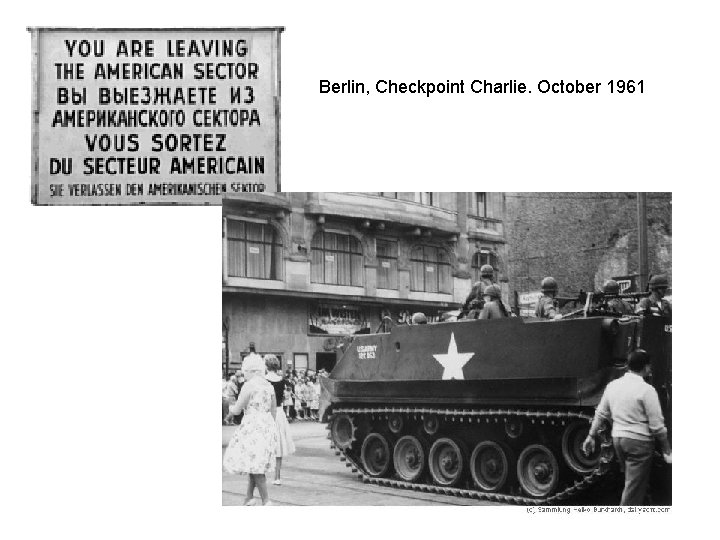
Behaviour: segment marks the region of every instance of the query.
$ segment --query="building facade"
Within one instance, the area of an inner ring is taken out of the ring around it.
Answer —
[[[516,291],[521,304],[539,293],[541,279],[551,275],[558,281],[560,296],[571,296],[583,291],[599,290],[605,280],[620,277],[621,287],[633,290],[639,271],[637,205],[637,193],[562,192],[515,193],[506,192],[505,197],[505,214],[504,219],[508,253],[506,270],[512,297]],[[666,273],[672,284],[672,193],[646,193],[647,219],[648,269],[650,274]]]
[[[332,369],[338,348],[349,335],[373,332],[406,322],[414,312],[423,311],[430,321],[438,319],[442,312],[458,308],[466,298],[484,263],[492,264],[507,298],[508,289],[504,223],[504,198],[502,193],[304,193],[246,194],[223,201],[223,372],[238,370],[253,341],[259,353],[274,353],[281,358],[283,369],[309,370]]]

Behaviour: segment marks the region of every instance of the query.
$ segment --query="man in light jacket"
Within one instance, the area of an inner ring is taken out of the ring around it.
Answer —
[[[628,360],[628,372],[622,377],[611,382],[607,386],[598,406],[588,435],[583,444],[583,450],[587,455],[595,450],[595,437],[602,422],[611,421],[613,443],[620,467],[625,474],[625,483],[620,505],[643,505],[651,471],[655,441],[659,442],[666,462],[671,464],[671,450],[657,393],[655,389],[642,378],[650,374],[650,358],[646,351],[639,349],[630,353]]]

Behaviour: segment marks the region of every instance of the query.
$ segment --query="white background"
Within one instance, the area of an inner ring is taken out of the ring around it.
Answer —
[[[555,538],[562,532],[590,539],[611,535],[676,536],[709,516],[717,484],[716,351],[704,343],[715,332],[717,273],[713,217],[717,168],[717,18],[709,2],[445,2],[324,3],[276,2],[262,8],[243,2],[14,2],[5,6],[2,41],[2,292],[1,463],[2,516],[0,534],[8,538],[68,537],[77,538],[238,538],[250,532],[299,538],[449,538],[516,534]],[[221,507],[220,432],[217,414],[221,336],[220,208],[35,208],[30,205],[30,26],[128,27],[285,25],[282,41],[282,183],[284,190],[430,191],[615,190],[673,191],[675,335],[674,502],[671,514],[597,518],[561,515],[528,516],[523,508],[372,509],[296,508],[250,509]],[[398,80],[519,79],[532,86],[540,79],[603,81],[620,78],[645,80],[643,95],[555,96],[387,96],[319,95],[319,79],[373,81],[382,78]]]

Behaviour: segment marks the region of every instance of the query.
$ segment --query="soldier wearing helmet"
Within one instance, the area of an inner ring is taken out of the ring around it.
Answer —
[[[424,313],[420,312],[415,312],[412,316],[411,320],[413,325],[427,324],[427,318]]]
[[[508,313],[501,300],[501,290],[499,286],[495,285],[491,285],[486,287],[483,293],[484,305],[478,319],[492,319],[508,317]]]
[[[664,297],[666,292],[669,287],[668,281],[665,275],[654,275],[650,280],[649,285],[651,292],[649,296],[642,299],[638,303],[635,312],[641,315],[664,316],[671,317],[671,305]]]
[[[543,296],[538,301],[536,306],[535,315],[537,317],[547,319],[559,319],[563,317],[559,312],[554,299],[558,291],[558,286],[556,280],[552,277],[545,277],[541,283],[541,289]]]
[[[614,280],[611,279],[606,281],[603,285],[604,301],[604,305],[607,310],[622,315],[629,315],[633,313],[631,306],[624,300],[618,297],[620,293],[619,284]]]
[[[488,286],[493,285],[494,270],[492,266],[487,264],[481,266],[480,270],[481,274],[481,279],[473,284],[471,291],[467,297],[463,306],[463,313],[468,313],[467,318],[475,318],[477,317],[470,317],[470,312],[477,309],[478,313],[482,308],[482,298],[484,291]],[[480,305],[471,306],[474,300],[478,301]]]

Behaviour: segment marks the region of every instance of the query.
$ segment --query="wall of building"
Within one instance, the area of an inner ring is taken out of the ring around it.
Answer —
[[[502,281],[505,277],[504,262],[506,258],[501,220],[496,218],[479,218],[468,215],[466,209],[467,193],[445,193],[444,199],[455,198],[458,212],[370,194],[336,193],[294,193],[287,199],[291,207],[287,213],[254,209],[246,219],[264,220],[277,230],[283,242],[284,259],[281,283],[249,281],[227,275],[227,249],[224,245],[224,284],[228,285],[353,295],[384,296],[393,295],[397,297],[434,302],[449,302],[462,303],[470,287],[470,267],[474,253],[483,249],[495,253],[500,266],[497,277]],[[309,278],[313,236],[324,230],[349,234],[361,241],[364,260],[364,276],[360,287],[347,287],[342,290],[337,287],[314,283]],[[446,294],[426,293],[410,290],[410,259],[413,248],[421,245],[433,246],[443,249],[450,261],[454,287]],[[378,262],[376,256],[376,242],[379,238],[398,241],[398,289],[394,292],[378,291],[376,275]],[[226,218],[243,217],[244,208],[238,205],[224,209]],[[502,206],[502,194],[488,194],[493,208]]]
[[[504,222],[507,244],[507,274],[510,290],[521,292],[538,290],[544,276],[553,276],[558,280],[561,295],[598,289],[606,279],[638,273],[637,236],[637,199],[635,193],[580,193],[506,193],[506,210]],[[650,274],[666,273],[672,284],[672,193],[647,193],[648,238],[648,262]]]
[[[230,363],[234,365],[241,363],[243,354],[248,353],[249,342],[255,342],[257,352],[279,354],[283,356],[283,364],[287,366],[287,360],[293,358],[293,353],[309,353],[313,358],[315,352],[322,349],[322,343],[318,343],[307,335],[307,304],[305,299],[248,294],[234,294],[224,293],[223,298],[223,318],[229,323],[229,341]]]

